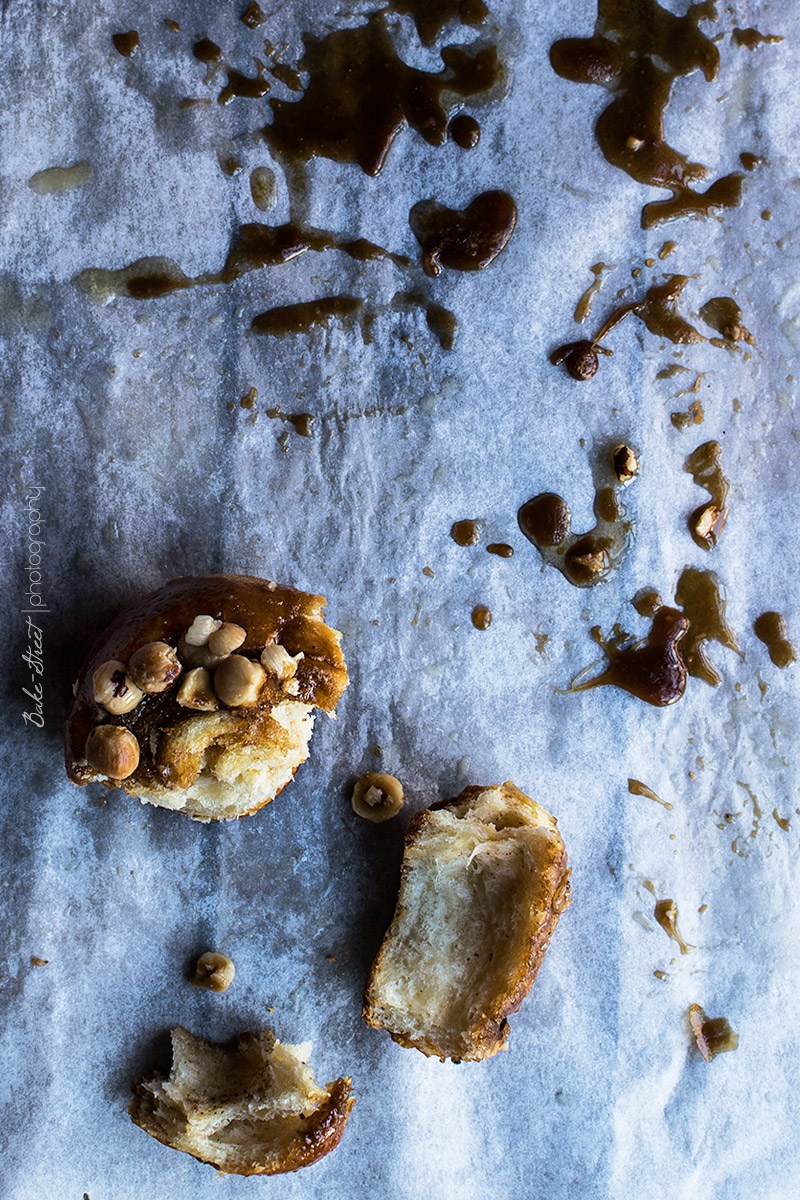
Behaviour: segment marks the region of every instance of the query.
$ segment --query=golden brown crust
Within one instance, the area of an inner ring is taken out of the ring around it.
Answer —
[[[470,1048],[461,1058],[478,1062],[508,1047],[508,1015],[517,1011],[530,990],[560,916],[571,902],[567,854],[553,817],[508,781],[500,790],[508,805],[507,816],[494,827],[498,829],[520,824],[539,823],[547,829],[551,844],[543,870],[547,886],[546,899],[535,914],[519,912],[509,916],[520,923],[528,921],[530,933],[525,951],[518,959],[502,990],[493,996],[471,1028],[463,1031]],[[392,931],[403,914],[405,886],[410,875],[409,851],[424,839],[435,812],[444,810],[456,816],[465,815],[489,788],[472,786],[465,789],[455,798],[435,803],[412,818],[406,836],[397,907],[391,924],[368,975],[362,1011],[363,1020],[373,1028],[386,1029],[394,1041],[407,1048],[415,1048],[429,1056],[454,1057],[451,1051],[429,1033],[389,1028],[380,1013],[380,976],[386,967],[391,949]]]
[[[325,624],[322,615],[325,598],[260,579],[235,574],[174,579],[134,608],[120,615],[100,636],[82,666],[67,727],[66,746],[66,773],[79,786],[99,777],[86,762],[85,747],[90,731],[108,715],[94,701],[92,679],[97,667],[110,659],[127,663],[135,650],[151,642],[164,642],[174,647],[199,613],[245,628],[248,636],[238,652],[257,657],[267,644],[280,643],[291,654],[303,653],[297,666],[292,700],[332,713],[348,681],[338,633]],[[177,721],[185,721],[190,712],[176,704],[176,688],[158,695],[145,695],[136,707],[114,721],[132,730],[143,752],[138,770],[121,785],[132,795],[138,795],[138,789],[164,785],[163,775],[149,750],[151,731],[168,729]],[[268,676],[258,708],[266,714],[281,699],[280,682]],[[251,813],[273,797],[254,796]],[[283,735],[272,722],[271,739],[277,743]],[[257,710],[249,709],[247,718],[258,717]],[[120,786],[110,780],[106,786]]]
[[[214,1167],[221,1173],[247,1176],[260,1175],[273,1175],[295,1172],[320,1160],[337,1147],[343,1135],[349,1114],[355,1103],[355,1098],[351,1096],[351,1077],[340,1078],[327,1084],[328,1098],[297,1130],[293,1141],[284,1151],[280,1159],[254,1163],[231,1164],[223,1167],[212,1158],[202,1156],[176,1144],[167,1131],[152,1120],[152,1097],[146,1086],[149,1081],[143,1076],[132,1083],[133,1097],[127,1110],[133,1122],[165,1146],[187,1153],[197,1161]]]

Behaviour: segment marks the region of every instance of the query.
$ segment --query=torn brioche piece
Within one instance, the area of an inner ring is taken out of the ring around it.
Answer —
[[[172,1031],[173,1063],[168,1080],[158,1073],[135,1081],[129,1113],[135,1123],[163,1144],[187,1153],[224,1173],[244,1175],[277,1174],[295,1171],[319,1160],[339,1144],[353,1103],[350,1078],[340,1078],[322,1088],[315,1083],[312,1069],[305,1064],[311,1046],[280,1044],[271,1030],[241,1034],[231,1046],[211,1043],[179,1027]]]
[[[438,803],[414,816],[407,832],[397,908],[367,980],[362,1016],[369,1026],[387,1031],[395,1042],[442,1059],[481,1061],[508,1047],[508,1014],[516,1011],[529,991],[559,917],[571,900],[565,848],[554,817],[508,782],[501,786],[467,788],[455,799]]]
[[[176,579],[115,621],[103,633],[81,667],[67,729],[66,760],[68,777],[80,786],[96,779],[110,788],[119,787],[145,802],[179,811],[199,820],[231,819],[253,812],[275,798],[307,757],[316,708],[332,715],[348,681],[339,634],[323,621],[324,598],[260,579],[231,575]]]

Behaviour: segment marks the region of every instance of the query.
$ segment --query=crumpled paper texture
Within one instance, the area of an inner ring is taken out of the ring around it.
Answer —
[[[281,5],[257,36],[240,23],[239,6],[16,3],[3,7],[1,326],[5,480],[3,566],[8,601],[2,891],[3,1197],[234,1197],[254,1188],[273,1194],[551,1200],[659,1195],[674,1200],[770,1200],[798,1189],[796,1047],[792,1026],[797,936],[797,669],[777,670],[751,631],[759,612],[781,610],[797,640],[797,563],[798,123],[794,82],[798,19],[788,6],[740,5],[722,14],[721,77],[712,85],[693,75],[676,85],[671,140],[719,173],[749,150],[765,162],[746,179],[741,209],[642,233],[643,189],[604,162],[590,134],[605,95],[557,78],[546,59],[555,38],[592,32],[592,5],[492,4],[511,78],[507,99],[480,112],[482,142],[470,153],[401,136],[378,179],[324,160],[309,165],[308,221],[418,258],[407,211],[424,198],[460,207],[487,187],[508,189],[519,206],[519,227],[501,257],[482,274],[444,273],[428,293],[459,316],[454,350],[443,351],[418,312],[390,311],[407,278],[389,262],[358,263],[329,250],[224,285],[98,307],[72,283],[78,271],[167,255],[190,276],[219,268],[238,222],[288,218],[287,182],[254,131],[265,122],[262,102],[178,108],[183,96],[216,99],[190,44],[206,32],[246,71],[263,35],[299,54],[299,32],[359,19],[319,4]],[[275,804],[238,824],[207,827],[64,778],[60,748],[71,683],[90,640],[120,608],[178,573],[251,572],[327,595],[329,621],[340,630],[352,680],[334,722],[319,716],[310,759]],[[510,1051],[485,1064],[446,1065],[398,1047],[360,1022],[360,991],[394,905],[404,829],[411,813],[470,784],[511,780],[557,815],[571,861],[574,904],[561,920],[531,995],[511,1022]],[[130,1080],[168,1062],[166,1030],[179,1023],[213,1040],[271,1024],[282,1041],[312,1040],[317,1078],[351,1074],[358,1099],[340,1148],[308,1172],[260,1184],[222,1177],[147,1138],[126,1117]],[[589,627],[647,629],[628,602],[640,586],[654,585],[668,601],[685,564],[713,568],[724,582],[742,656],[711,647],[723,680],[715,690],[694,679],[677,706],[656,711],[611,688],[573,695],[557,691],[598,655]],[[552,346],[582,335],[571,316],[598,260],[611,264],[588,326],[665,269],[695,276],[683,296],[687,316],[713,295],[734,295],[757,342],[749,357],[707,345],[674,348],[629,320],[591,384],[577,384],[546,361]],[[591,447],[616,436],[640,450],[641,474],[624,496],[637,533],[622,570],[602,588],[578,591],[548,568],[515,527],[518,505],[541,490],[562,492],[580,529],[591,527]],[[338,325],[285,339],[245,336],[253,315],[272,305],[343,293],[366,296],[378,311],[371,342]],[[691,542],[685,519],[704,497],[682,469],[689,452],[709,438],[720,440],[733,497],[726,533],[709,556]],[[31,486],[41,486],[44,727],[23,721],[29,677],[24,609]],[[357,819],[348,802],[353,780],[370,767],[399,775],[410,798],[401,818],[378,828]],[[693,1001],[733,1024],[740,1048],[705,1065],[691,1042],[686,1012]],[[234,958],[237,979],[224,997],[192,990],[186,976],[195,955],[212,947]],[[37,171],[87,160],[92,180],[71,191],[41,194],[27,185]],[[656,924],[646,882],[676,900],[687,956]],[[253,208],[247,178],[256,165],[276,169],[279,205],[267,216]],[[786,38],[751,51],[731,44],[732,23]],[[481,543],[461,549],[448,536],[453,520],[479,518]],[[137,27],[141,49],[128,61],[112,49],[111,34]],[[705,423],[678,431],[669,416],[700,399]],[[266,412],[314,414],[310,439]],[[228,178],[217,158],[231,139],[245,169]],[[419,63],[436,64],[403,19],[404,43]],[[627,793],[629,776],[644,781],[673,808]],[[678,243],[668,260],[631,277],[670,238]],[[476,603],[492,608],[489,631],[470,625]],[[511,542],[512,560],[486,554],[488,541]],[[238,401],[256,386],[253,411]]]

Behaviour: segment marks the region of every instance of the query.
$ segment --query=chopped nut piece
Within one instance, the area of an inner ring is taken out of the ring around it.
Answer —
[[[379,823],[396,816],[404,805],[404,799],[402,785],[395,777],[384,773],[367,772],[365,776],[356,783],[352,797],[352,806],[357,815],[372,822]]]
[[[612,459],[614,472],[619,482],[627,482],[638,474],[639,464],[635,451],[628,444],[620,444],[613,452]]]
[[[241,655],[231,655],[221,662],[214,675],[214,688],[220,700],[229,707],[255,706],[267,675],[261,665]]]
[[[138,766],[140,757],[139,744],[135,736],[124,727],[111,725],[101,725],[94,728],[88,737],[85,751],[87,762],[92,768],[108,778],[120,780],[125,779],[132,775]]]
[[[205,646],[208,642],[211,635],[222,627],[223,621],[215,619],[209,615],[200,615],[195,618],[191,626],[184,636],[187,644],[191,646]]]
[[[213,654],[223,658],[239,649],[246,639],[247,635],[246,630],[237,624],[225,622],[210,635],[207,642],[208,649]]]
[[[93,676],[93,691],[95,702],[112,715],[121,715],[132,710],[142,700],[143,693],[126,673],[125,664],[116,660],[109,660],[96,669]]]
[[[727,509],[721,509],[712,501],[694,511],[690,519],[690,531],[695,541],[706,549],[710,549],[715,546],[726,522],[727,514]]]
[[[738,1036],[731,1028],[726,1018],[720,1018],[708,1019],[700,1005],[692,1004],[689,1009],[689,1020],[699,1049],[706,1063],[712,1060],[717,1054],[738,1049]]]
[[[291,679],[296,675],[298,665],[304,656],[303,651],[293,656],[289,654],[285,647],[279,644],[271,644],[266,646],[261,656],[261,662],[266,671],[284,681]]]
[[[131,678],[142,691],[149,694],[159,694],[167,690],[180,674],[181,667],[175,650],[165,642],[158,641],[146,644],[135,651],[130,658],[128,669]]]
[[[219,993],[226,991],[233,980],[235,973],[235,966],[231,959],[223,954],[215,952],[204,952],[197,961],[194,973],[191,980],[192,985]]]
[[[196,668],[189,671],[184,678],[177,694],[177,703],[183,707],[201,711],[212,711],[219,709],[219,703],[214,690],[212,678],[210,672],[204,668]]]

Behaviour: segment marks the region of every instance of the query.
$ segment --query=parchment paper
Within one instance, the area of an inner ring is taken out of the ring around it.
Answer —
[[[519,205],[519,227],[499,260],[478,275],[442,274],[430,294],[460,319],[453,351],[443,351],[419,314],[387,311],[408,280],[391,264],[312,253],[228,285],[97,307],[72,283],[77,272],[165,254],[190,275],[219,269],[238,222],[287,219],[287,187],[265,144],[248,136],[266,120],[260,102],[178,108],[182,97],[217,98],[190,46],[205,32],[245,71],[259,39],[238,20],[244,5],[15,2],[2,6],[2,288],[6,673],[0,988],[5,1115],[0,1126],[0,1193],[14,1200],[293,1196],[558,1199],[655,1196],[678,1200],[782,1200],[798,1191],[795,1003],[798,933],[795,667],[780,672],[751,632],[757,614],[776,608],[798,640],[797,587],[798,122],[795,89],[798,19],[789,5],[738,4],[723,13],[720,80],[680,80],[670,112],[672,141],[721,174],[746,150],[766,160],[746,181],[741,209],[642,233],[638,213],[650,194],[604,161],[590,134],[605,94],[558,79],[546,59],[555,38],[590,34],[596,16],[590,3],[491,5],[512,76],[507,100],[480,113],[483,138],[476,150],[433,149],[409,132],[397,142],[379,179],[323,160],[310,164],[309,221],[417,257],[407,211],[421,198],[461,206],[487,188],[506,188]],[[71,684],[91,639],[119,609],[176,574],[253,573],[327,595],[329,621],[342,631],[351,680],[335,722],[319,716],[310,758],[286,793],[254,818],[211,827],[64,779],[61,743]],[[511,780],[557,815],[571,860],[574,904],[561,920],[531,995],[511,1022],[510,1050],[485,1064],[439,1064],[362,1025],[360,990],[393,908],[404,831],[411,813],[470,784]],[[308,1172],[264,1181],[224,1177],[146,1137],[126,1116],[131,1079],[169,1062],[166,1032],[177,1023],[214,1040],[271,1024],[283,1041],[311,1040],[319,1080],[350,1074],[358,1099],[340,1148]],[[723,681],[715,690],[694,679],[676,706],[657,711],[614,689],[559,694],[598,653],[589,627],[647,629],[628,603],[639,586],[654,585],[667,601],[685,564],[713,568],[724,582],[742,656],[711,647]],[[553,344],[581,335],[571,313],[596,261],[616,264],[596,298],[592,321],[664,270],[696,275],[683,296],[687,316],[713,295],[734,295],[757,341],[749,357],[704,344],[680,350],[628,322],[592,384],[577,384],[546,361]],[[591,447],[603,437],[627,439],[641,451],[641,476],[624,496],[637,531],[629,557],[612,581],[591,591],[572,589],[516,530],[518,505],[541,490],[565,494],[578,529],[591,526]],[[339,325],[286,339],[245,337],[252,315],[272,305],[343,293],[367,296],[380,312],[371,343]],[[709,438],[720,440],[733,497],[726,533],[710,556],[690,541],[685,517],[704,497],[682,469],[688,453]],[[402,817],[380,828],[361,822],[348,805],[352,781],[369,767],[398,774],[410,798]],[[360,10],[280,4],[261,33],[298,55],[300,31],[358,21]],[[740,1048],[706,1065],[693,1045],[685,1016],[691,1002],[732,1022]],[[194,991],[185,979],[194,955],[210,947],[231,955],[238,974],[224,997]],[[40,194],[27,183],[37,171],[88,161],[93,178],[74,190]],[[684,957],[655,921],[646,881],[678,904],[680,931],[696,949]],[[278,172],[279,206],[266,217],[250,201],[249,170],[266,164]],[[29,569],[40,570],[43,675],[30,664]],[[751,51],[730,42],[734,23],[786,38]],[[480,518],[481,544],[461,549],[448,536],[453,520]],[[245,169],[230,179],[217,163],[219,139],[233,139]],[[136,27],[142,45],[130,61],[112,49],[111,35]],[[668,416],[701,399],[705,422],[680,432]],[[670,237],[678,249],[639,281],[630,275]],[[265,410],[314,414],[310,440]],[[627,793],[628,777],[641,779],[674,807]],[[470,625],[476,603],[492,608],[489,631]],[[30,559],[34,512],[41,522],[40,566]],[[485,553],[490,540],[514,544],[510,561]],[[403,23],[409,56],[434,65]],[[29,715],[43,686],[43,728]],[[690,370],[658,380],[671,362]],[[255,410],[238,402],[256,386]]]

